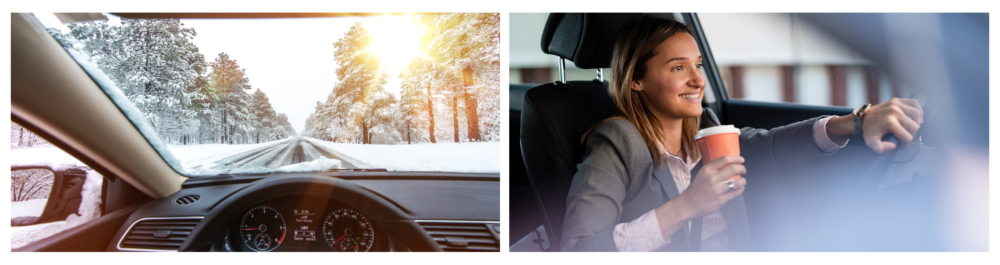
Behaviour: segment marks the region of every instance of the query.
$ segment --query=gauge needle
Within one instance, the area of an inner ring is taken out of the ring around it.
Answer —
[[[243,231],[246,231],[259,230],[259,228],[246,228],[248,229],[243,229]]]
[[[332,243],[335,244],[339,242],[339,241],[343,239],[346,235],[345,233],[344,235],[343,235],[338,239],[334,242]]]

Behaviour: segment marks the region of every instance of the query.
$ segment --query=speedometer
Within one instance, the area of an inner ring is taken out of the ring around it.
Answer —
[[[375,235],[373,227],[366,217],[355,210],[351,209],[339,209],[328,215],[323,222],[323,234],[327,243],[334,251],[355,252],[365,252],[369,250],[374,242]]]
[[[239,232],[241,239],[247,247],[259,252],[271,251],[278,247],[283,241],[285,236],[286,228],[285,222],[280,213],[271,207],[263,206],[259,206],[248,211],[244,216],[239,227]]]

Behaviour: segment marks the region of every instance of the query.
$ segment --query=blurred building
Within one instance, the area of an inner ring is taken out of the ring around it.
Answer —
[[[868,102],[877,103],[899,94],[893,92],[888,79],[870,60],[793,14],[728,14],[711,13],[698,15],[728,93],[733,98],[769,102],[789,102],[814,105],[857,106]],[[540,38],[548,13],[510,13],[510,83],[547,83],[558,79],[558,58],[540,52]],[[596,77],[595,71],[576,68],[571,62],[567,62],[566,80],[590,80]]]

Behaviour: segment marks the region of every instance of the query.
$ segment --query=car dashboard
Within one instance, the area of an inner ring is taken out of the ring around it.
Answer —
[[[388,251],[392,249],[389,237],[381,233],[381,228],[376,229],[371,219],[350,205],[320,196],[295,196],[270,201],[246,210],[244,214],[233,217],[226,229],[225,238],[222,243],[225,250],[230,251],[258,252],[273,251],[328,251],[349,252]]]
[[[144,202],[133,211],[117,231],[106,250],[111,251],[198,251],[243,252],[322,251],[335,252],[398,251],[499,251],[499,174],[462,173],[327,172],[323,173],[287,173],[262,176],[225,176],[188,179],[179,192],[165,198]]]

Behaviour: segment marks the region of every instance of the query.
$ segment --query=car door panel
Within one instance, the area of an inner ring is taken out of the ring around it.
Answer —
[[[137,203],[130,206],[104,215],[96,219],[51,236],[29,244],[17,249],[12,249],[12,251],[21,252],[93,252],[105,251],[105,247],[109,244],[112,238],[129,216],[143,204]]]
[[[736,99],[728,99],[726,102],[724,113],[720,119],[723,123],[732,124],[738,127],[748,127],[768,129],[823,115],[843,115],[850,114],[852,109],[847,107],[819,106],[790,103],[775,103]]]

